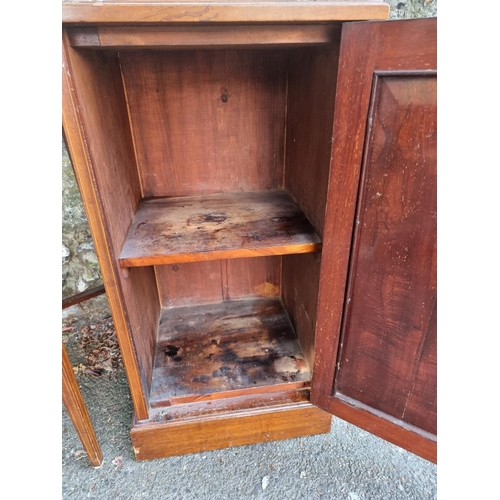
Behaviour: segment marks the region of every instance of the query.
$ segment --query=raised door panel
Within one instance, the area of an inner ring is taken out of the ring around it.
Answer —
[[[345,25],[342,39],[330,181],[320,285],[315,366],[311,399],[319,406],[390,441],[431,460],[436,461],[437,406],[436,395],[436,194],[437,190],[436,169],[437,130],[436,117],[436,19],[356,24]]]

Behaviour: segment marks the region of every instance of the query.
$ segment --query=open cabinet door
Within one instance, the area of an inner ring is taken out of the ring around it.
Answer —
[[[335,109],[333,146],[320,281],[315,360],[311,400],[319,407],[366,430],[429,460],[436,462],[436,152],[436,22],[434,18],[401,21],[346,23],[343,28]]]

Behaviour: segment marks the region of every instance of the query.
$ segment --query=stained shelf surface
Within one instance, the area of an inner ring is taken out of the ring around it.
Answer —
[[[143,201],[140,205],[129,231],[120,256],[120,266],[130,267],[237,258],[317,252],[321,249],[321,240],[308,220],[285,191],[259,191],[151,199]]]
[[[250,299],[239,301],[231,301],[215,304],[164,309],[161,315],[155,358],[150,403],[151,407],[164,406],[273,391],[294,390],[310,386],[311,376],[286,310],[279,299]]]

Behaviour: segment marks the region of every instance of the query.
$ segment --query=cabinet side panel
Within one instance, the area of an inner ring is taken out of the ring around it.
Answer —
[[[325,47],[291,50],[288,79],[287,123],[286,138],[286,159],[284,180],[285,188],[315,228],[321,238],[323,233],[332,141],[333,118],[340,35],[340,28],[335,32],[336,42]],[[283,256],[283,299],[307,361],[311,371],[313,367],[316,322],[320,269],[320,260],[318,255],[309,255]]]
[[[306,361],[310,370],[312,371],[314,362],[314,346],[317,312],[320,260],[318,254],[304,254],[283,256],[283,301],[289,314],[292,324],[295,330]]]
[[[431,355],[434,342],[436,313],[436,76],[386,76],[377,78],[372,114],[370,120],[372,130],[368,140],[355,235],[353,261],[347,295],[347,307],[336,390],[340,393],[408,423],[414,423],[429,432],[435,432],[436,395],[435,366]],[[408,402],[415,406],[416,398],[426,403],[418,412],[415,408],[407,414]],[[423,419],[421,412],[428,413]]]
[[[332,142],[333,119],[338,60],[340,28],[334,32],[338,41],[325,47],[299,49],[291,51],[288,75],[288,91],[286,145],[285,188],[307,217],[322,238],[323,232]]]
[[[286,96],[286,51],[280,50],[255,51],[251,50],[199,50],[174,52],[121,52],[120,58],[126,89],[144,197],[150,197],[262,190],[282,187],[285,102]]]
[[[126,278],[120,269],[117,260],[127,232],[139,203],[140,189],[119,67],[116,58],[116,54],[88,51],[76,51],[70,48],[66,41],[65,77],[71,79],[63,104],[63,119],[69,149],[84,202],[121,348],[138,419],[147,418],[147,405],[146,398],[150,388],[153,358],[159,314],[159,305],[153,268],[132,269]]]

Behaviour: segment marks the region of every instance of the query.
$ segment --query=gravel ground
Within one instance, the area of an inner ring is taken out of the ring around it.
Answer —
[[[104,318],[88,324],[81,320],[63,325],[63,338],[103,451],[104,463],[100,469],[92,468],[64,407],[62,413],[62,498],[67,499],[217,499],[268,499],[283,500],[306,499],[366,500],[371,499],[436,499],[437,466],[336,418],[329,434],[240,447],[142,462],[135,461],[129,432],[132,416],[132,404],[111,318]]]

